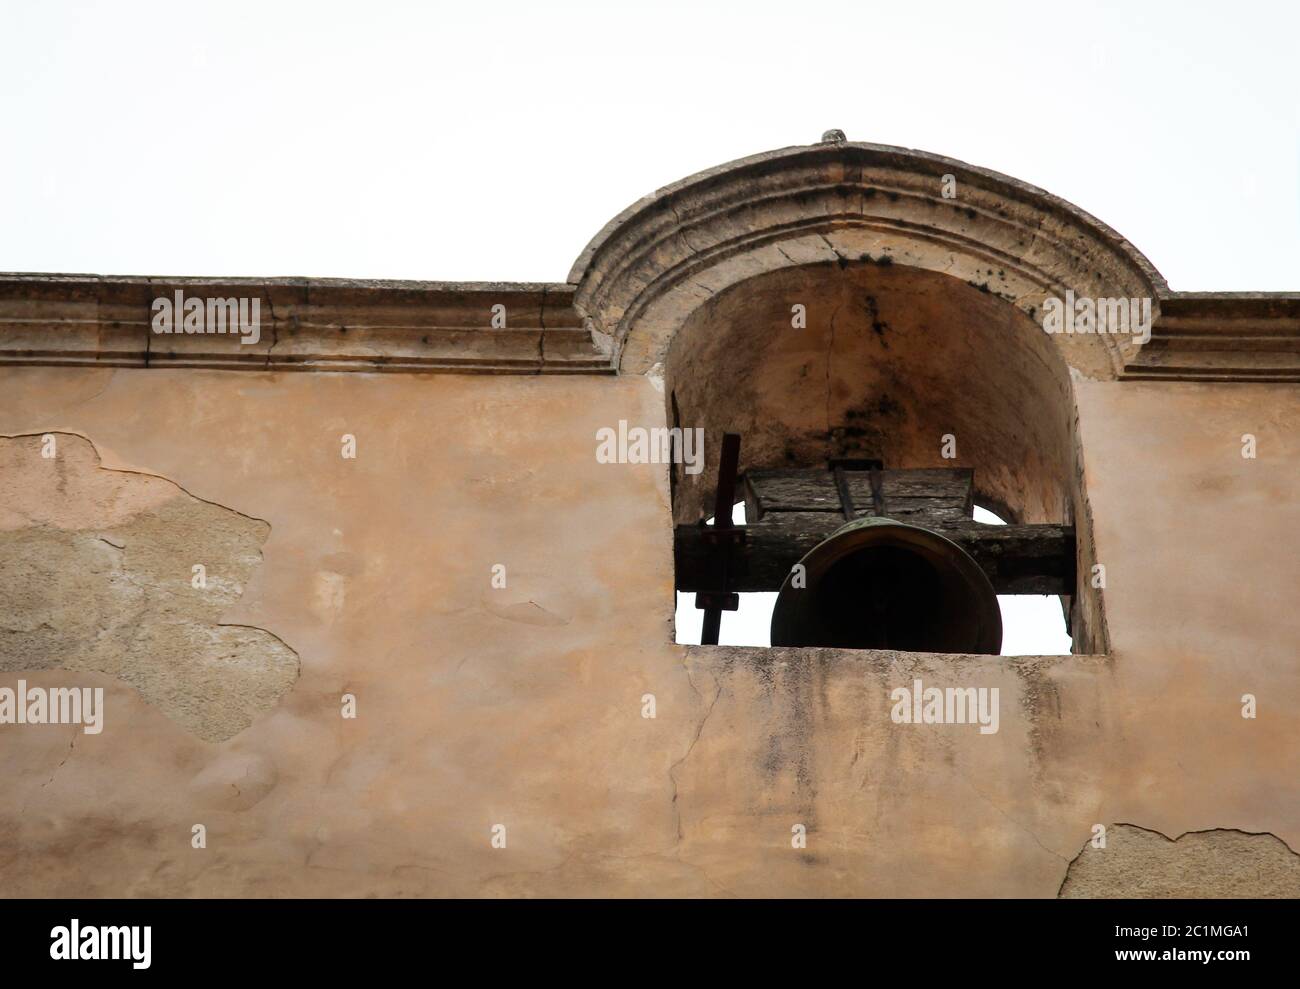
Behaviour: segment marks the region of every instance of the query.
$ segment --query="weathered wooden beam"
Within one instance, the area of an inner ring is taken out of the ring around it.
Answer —
[[[956,522],[897,514],[897,520],[932,528],[961,546],[980,564],[999,594],[1073,594],[1075,590],[1075,535],[1073,527],[1057,525],[985,525],[968,519]],[[744,541],[734,546],[730,562],[729,589],[736,592],[777,591],[792,567],[802,556],[844,523],[843,518],[832,512],[785,512],[769,516],[762,522],[744,527]],[[680,524],[675,531],[676,588],[681,591],[708,590],[712,575],[706,526]]]
[[[729,569],[732,545],[725,537],[730,536],[733,525],[731,514],[734,503],[741,438],[739,434],[724,433],[721,447],[718,480],[715,496],[714,550],[712,563],[713,585],[711,590],[701,590],[696,596],[696,607],[703,610],[701,644],[714,645],[719,643],[721,615],[723,610],[738,610],[738,594],[729,588]]]
[[[893,517],[896,513],[927,511],[935,518],[969,519],[972,511],[973,471],[969,469],[919,468],[915,469],[886,469],[878,472],[887,515]],[[749,470],[745,478],[747,521],[752,524],[776,513],[805,512],[839,512],[841,505],[834,474],[830,469],[804,469]],[[858,518],[872,514],[873,495],[870,472],[861,470],[844,470],[844,478]]]

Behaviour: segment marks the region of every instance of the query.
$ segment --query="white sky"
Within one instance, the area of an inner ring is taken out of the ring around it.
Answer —
[[[1063,196],[1116,228],[1146,253],[1177,290],[1300,290],[1300,6],[1287,2],[949,3],[585,2],[511,3],[86,3],[9,1],[0,15],[0,186],[4,191],[0,270],[133,274],[294,275],[472,280],[563,280],[583,246],[607,220],[637,197],[695,171],[761,150],[812,141],[837,126],[852,139],[917,147],[1002,171]]]
[[[767,149],[812,142],[833,126],[860,140],[920,148],[1005,172],[1070,200],[1127,236],[1179,290],[1300,290],[1300,4],[1275,2],[856,2],[454,3],[85,3],[8,1],[0,14],[0,271],[561,281],[588,240],[615,214],[649,191],[704,168]],[[1054,652],[1059,618],[1038,623],[1039,639],[1008,644],[1008,651]]]

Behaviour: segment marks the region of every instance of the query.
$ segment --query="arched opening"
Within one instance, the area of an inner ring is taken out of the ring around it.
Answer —
[[[1029,316],[991,291],[941,274],[886,262],[861,259],[792,267],[759,275],[731,286],[700,304],[675,334],[662,367],[669,415],[674,425],[702,429],[709,444],[705,464],[717,464],[717,442],[725,432],[742,435],[741,471],[822,467],[837,460],[871,459],[897,469],[973,470],[975,500],[997,509],[1001,522],[1077,525],[1087,517],[1080,490],[1070,370],[1048,336]],[[1061,638],[1062,617],[1045,626],[1054,596],[1039,595],[1005,603],[1008,628],[1003,654],[1046,654],[1070,651]],[[712,469],[693,475],[675,467],[674,521],[688,526],[710,513],[716,477]],[[742,594],[742,611],[725,615],[726,643],[764,645],[762,625],[774,593]],[[1072,593],[1066,595],[1076,651],[1094,651],[1102,631],[1087,619],[1100,607],[1078,608]],[[678,641],[688,641],[699,620],[680,611]]]
[[[679,588],[683,557],[708,563],[708,552],[682,551],[682,529],[710,512],[723,433],[744,437],[741,471],[824,468],[843,457],[883,463],[887,470],[967,470],[982,501],[1000,508],[1009,528],[1055,526],[1070,570],[1057,572],[1076,652],[1106,651],[1102,591],[1076,579],[1094,564],[1073,397],[1073,376],[1113,380],[1140,349],[1139,338],[1105,333],[1047,335],[1040,324],[1048,299],[1149,300],[1156,318],[1165,281],[1141,253],[1107,226],[1061,199],[1009,177],[925,152],[879,145],[834,142],[769,152],[710,169],[659,190],[610,221],[580,255],[568,279],[578,287],[573,304],[621,374],[662,375],[669,425],[705,430],[709,471],[672,478]],[[731,589],[713,599],[729,605]]]

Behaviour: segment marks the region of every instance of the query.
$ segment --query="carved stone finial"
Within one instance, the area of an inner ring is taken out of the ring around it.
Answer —
[[[839,129],[832,129],[824,132],[819,143],[845,143],[847,139],[845,133]]]

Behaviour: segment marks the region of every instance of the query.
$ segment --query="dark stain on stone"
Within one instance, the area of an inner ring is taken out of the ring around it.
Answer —
[[[884,339],[886,331],[890,329],[889,324],[881,319],[878,304],[874,296],[867,295],[865,299],[865,306],[867,314],[871,322],[871,328],[881,340],[883,346],[888,347],[888,342]]]

